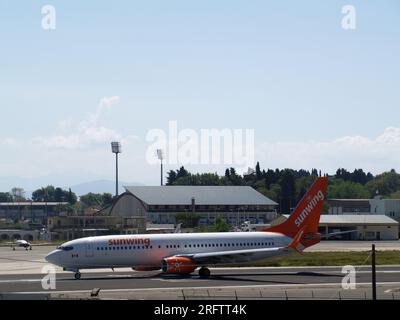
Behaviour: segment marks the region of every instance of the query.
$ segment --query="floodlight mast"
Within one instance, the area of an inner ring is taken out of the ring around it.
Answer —
[[[161,149],[157,149],[157,156],[158,158],[161,162],[161,186],[163,186],[163,161],[164,157],[163,150]]]
[[[118,154],[122,153],[121,143],[119,142],[111,142],[112,152],[113,153],[116,155],[116,195],[114,196],[118,197],[119,193],[118,186],[119,186],[118,179]]]

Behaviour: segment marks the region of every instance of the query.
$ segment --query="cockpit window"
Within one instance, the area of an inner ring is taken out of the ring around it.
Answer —
[[[70,251],[74,249],[74,247],[72,246],[61,246],[57,248],[57,249],[65,251]]]

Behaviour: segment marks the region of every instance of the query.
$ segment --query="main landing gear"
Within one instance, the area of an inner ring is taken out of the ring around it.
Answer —
[[[74,276],[74,277],[76,280],[80,280],[81,278],[81,273],[80,272],[76,272]]]
[[[200,268],[199,272],[199,276],[202,278],[210,278],[211,273],[209,269],[205,267],[201,267],[203,268]]]

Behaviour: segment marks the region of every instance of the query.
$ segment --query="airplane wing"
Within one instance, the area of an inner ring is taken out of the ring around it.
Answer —
[[[259,258],[260,256],[271,257],[276,255],[280,252],[285,250],[289,251],[289,248],[267,248],[263,249],[252,249],[248,250],[226,251],[194,254],[178,255],[175,257],[183,257],[193,259],[196,263],[209,265],[216,264],[238,262],[247,262],[252,261],[255,257]]]
[[[180,255],[175,256],[180,257],[189,258],[193,260],[199,264],[206,264],[208,265],[226,263],[234,263],[249,262],[255,259],[271,258],[283,254],[287,254],[296,251],[302,253],[300,249],[298,249],[298,245],[304,233],[304,228],[295,237],[290,245],[285,247],[284,247],[253,249],[246,250],[226,251],[203,253],[190,254]]]

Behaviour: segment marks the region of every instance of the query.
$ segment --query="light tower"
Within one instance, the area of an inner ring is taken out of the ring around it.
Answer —
[[[118,184],[119,186],[118,179],[118,154],[121,153],[122,153],[121,144],[120,142],[111,142],[112,152],[115,153],[116,157],[116,196],[117,198],[119,193],[118,190]]]
[[[157,156],[161,163],[161,186],[163,186],[163,163],[164,155],[162,149],[157,149]]]

